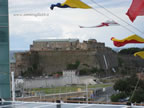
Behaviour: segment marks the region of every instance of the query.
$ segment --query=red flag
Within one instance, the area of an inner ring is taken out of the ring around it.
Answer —
[[[144,0],[133,0],[132,4],[131,5],[126,14],[126,16],[127,14],[132,22],[136,19],[137,16],[143,16],[144,14]]]
[[[114,21],[105,21],[107,22],[102,22],[100,25],[87,27],[83,26],[78,26],[81,28],[94,28],[107,26],[114,26],[121,25]]]

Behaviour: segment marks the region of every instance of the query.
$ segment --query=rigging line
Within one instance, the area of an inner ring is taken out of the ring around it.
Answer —
[[[92,8],[93,10],[106,17],[113,20],[113,19],[99,11],[94,8]],[[126,29],[132,33],[136,34],[138,33],[136,33],[130,29],[122,25],[119,25]]]
[[[82,5],[78,4],[79,7],[82,7],[80,6]],[[76,1],[72,1],[75,3],[76,5]],[[91,6],[90,7],[93,9]],[[89,6],[89,5],[88,4],[88,6]],[[91,33],[90,32],[90,34],[91,34]]]
[[[105,17],[109,19],[113,20],[113,19],[99,11],[94,8],[92,8],[92,9]],[[138,34],[136,33],[125,26],[121,25],[122,27],[135,34]]]
[[[124,20],[113,13],[104,7],[100,5],[96,2],[94,0],[90,0],[98,6],[104,9],[109,13],[111,14],[122,21],[135,29],[141,33],[144,34],[144,32],[143,32],[136,27],[128,23]]]
[[[133,92],[131,97],[130,98],[130,103],[132,101],[132,97],[133,98],[138,85],[140,80],[140,78],[138,78],[138,80]]]
[[[113,19],[99,11],[92,7],[93,10],[107,18],[113,20]],[[126,27],[122,25],[121,26],[126,29],[132,33],[137,34],[135,32]],[[82,5],[78,4],[79,7],[82,7],[80,6]],[[74,0],[74,2],[75,2],[75,1]]]

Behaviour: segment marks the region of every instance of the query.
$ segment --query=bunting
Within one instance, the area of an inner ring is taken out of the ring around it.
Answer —
[[[67,0],[63,3],[52,4],[50,7],[51,11],[52,9],[53,11],[54,7],[65,8],[78,8],[87,9],[91,8],[91,7],[84,3],[80,0]]]
[[[144,14],[144,0],[133,0],[131,5],[126,14],[126,16],[127,14],[132,22],[136,19],[137,16],[143,16]]]
[[[119,40],[113,37],[110,39],[114,42],[113,43],[116,47],[120,47],[130,43],[144,43],[144,39],[136,35],[131,35],[133,36],[130,36],[121,40]]]
[[[114,21],[105,21],[107,22],[102,22],[100,25],[87,27],[85,26],[78,26],[81,28],[92,28],[103,27],[112,26],[116,26],[121,25]]]

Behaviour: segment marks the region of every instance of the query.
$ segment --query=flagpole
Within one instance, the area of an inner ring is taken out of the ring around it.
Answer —
[[[86,101],[88,105],[88,82],[86,82]]]
[[[15,102],[15,85],[14,76],[14,72],[11,72],[12,84],[12,101]]]

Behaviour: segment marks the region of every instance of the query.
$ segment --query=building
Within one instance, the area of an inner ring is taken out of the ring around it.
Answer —
[[[45,39],[45,40],[43,39],[41,40],[39,40],[33,41],[33,45],[30,45],[30,50],[33,51],[45,51],[60,50],[58,51],[67,50],[94,50],[98,48],[104,48],[105,46],[105,44],[103,43],[99,43],[94,39],[90,39],[87,41],[79,42],[79,39]]]
[[[79,67],[76,69],[80,70],[91,69],[97,68],[95,69],[106,71],[110,70],[110,73],[113,68],[120,68],[118,69],[122,71],[128,69],[129,69],[129,72],[135,72],[136,68],[140,68],[144,66],[143,64],[143,60],[137,58],[132,55],[131,56],[123,55],[119,55],[110,48],[106,47],[104,43],[97,42],[95,39],[90,39],[87,41],[80,42],[78,39],[50,39],[46,40],[40,40],[34,41],[32,45],[30,47],[30,51],[16,53],[16,76],[22,75],[23,76],[39,76],[52,75],[56,73],[61,72],[64,70],[68,70],[68,65],[72,65],[76,63],[76,61],[79,61],[80,63]]]
[[[69,85],[74,84],[79,84],[80,81],[79,80],[78,76],[75,74],[77,73],[76,70],[63,70],[63,79],[66,83],[67,84],[71,84]]]
[[[91,68],[96,67],[94,68],[101,69],[99,68],[106,69],[104,60],[103,56],[104,54],[108,62],[107,64],[109,68],[114,67],[116,67],[118,64],[117,60],[116,55],[110,48],[107,47],[106,48],[104,43],[97,42],[95,39],[90,39],[87,41],[80,42],[78,39],[49,39],[47,40],[39,40],[33,41],[33,43],[34,44],[30,45],[30,51],[16,53],[16,73],[19,73],[19,75],[30,74],[30,72],[35,73],[34,75],[35,75],[39,76],[39,72],[42,75],[48,75],[53,74],[58,72],[62,72],[63,70],[67,70],[67,66],[68,64],[72,64],[79,60],[81,67],[88,66]]]
[[[9,99],[10,99],[11,95],[10,92],[10,79],[9,64],[9,30],[8,15],[8,0],[0,0],[0,98]]]
[[[76,49],[76,47],[79,42],[79,40],[77,39],[43,39],[39,40],[33,41],[33,45],[30,46],[30,50],[32,51],[36,51],[49,50],[69,50]]]

